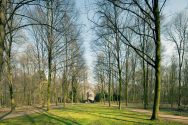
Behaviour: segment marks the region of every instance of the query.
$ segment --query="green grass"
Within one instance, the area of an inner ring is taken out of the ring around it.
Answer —
[[[109,107],[98,104],[78,104],[71,106],[67,106],[66,108],[62,109],[54,109],[48,112],[32,114],[33,115],[26,115],[19,117],[4,120],[0,121],[0,125],[182,125],[179,123],[171,122],[163,120],[153,121],[149,120],[150,116],[139,113],[129,111],[129,110],[124,109],[120,111],[116,108],[118,107],[113,107],[109,108]]]

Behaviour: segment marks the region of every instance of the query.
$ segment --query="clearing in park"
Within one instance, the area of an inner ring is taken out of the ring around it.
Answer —
[[[131,108],[124,108],[120,111],[114,104],[112,107],[110,107],[100,104],[77,104],[71,105],[71,104],[65,108],[61,106],[54,106],[50,111],[46,112],[46,110],[39,108],[29,107],[30,111],[29,110],[25,111],[23,109],[19,111],[19,109],[4,117],[5,118],[1,117],[0,125],[181,125],[186,124],[188,123],[188,119],[183,119],[184,117],[179,121],[174,120],[175,118],[170,119],[171,116],[178,117],[169,113],[165,113],[166,115],[161,116],[160,120],[153,120],[155,121],[150,120],[150,115],[149,111],[143,112],[139,111],[135,111],[135,109]]]

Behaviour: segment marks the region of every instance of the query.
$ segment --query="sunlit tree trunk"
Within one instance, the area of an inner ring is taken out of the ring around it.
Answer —
[[[5,50],[6,54],[7,74],[9,86],[10,99],[11,107],[11,111],[15,110],[15,101],[14,97],[13,84],[13,76],[11,58],[12,60],[12,50],[13,38],[13,34],[11,31],[8,36],[7,37]],[[10,31],[13,29],[13,22],[14,20],[12,15],[10,19],[10,20],[7,24],[8,31],[9,29]],[[13,7],[13,6],[11,3],[9,7],[10,11],[12,11]]]
[[[15,103],[13,91],[13,83],[12,70],[10,62],[10,58],[7,60],[8,64],[7,62],[8,76],[9,88],[10,96],[11,110],[11,111],[15,110]]]
[[[5,10],[6,0],[1,0],[0,3],[0,83],[1,81],[2,76],[3,62],[3,58],[4,46],[5,32]]]
[[[13,92],[14,94],[13,87],[13,78],[12,74],[13,76],[12,72],[11,57],[12,41],[13,43],[12,37],[12,33],[10,33],[10,41],[8,41],[8,45],[6,49],[6,52],[7,56],[6,54],[7,62],[7,73],[8,77],[7,75],[8,79],[9,87],[10,97],[11,107],[11,111],[15,110],[15,102]]]

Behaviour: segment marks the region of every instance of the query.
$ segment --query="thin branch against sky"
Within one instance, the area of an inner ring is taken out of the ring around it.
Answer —
[[[94,4],[95,1],[93,0],[76,0],[77,7],[80,12],[80,20],[85,26],[82,37],[84,41],[85,52],[84,56],[85,55],[86,62],[89,70],[89,82],[91,83],[95,83],[95,81],[93,77],[94,76],[93,72],[93,68],[94,62],[96,58],[93,53],[91,49],[91,44],[94,39],[95,39],[92,34],[93,34],[91,30],[92,26],[92,24],[88,19],[88,14],[91,18],[93,13],[94,15],[94,9],[96,8]],[[188,1],[186,0],[167,0],[167,2],[163,11],[163,13],[166,17],[165,21],[166,20],[169,20],[174,14],[188,7]],[[162,43],[165,47],[165,51],[164,55],[169,55],[173,55],[173,51],[174,47],[172,46],[169,47],[169,42],[162,39]],[[167,61],[163,60],[165,61],[162,62],[167,63],[170,58],[170,56],[167,56],[169,59],[165,58]]]

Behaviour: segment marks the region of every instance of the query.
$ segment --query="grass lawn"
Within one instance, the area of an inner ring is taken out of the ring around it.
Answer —
[[[108,106],[104,106],[99,104],[76,104],[72,106],[67,106],[66,108],[60,109],[52,109],[52,110],[48,112],[44,112],[28,115],[26,115],[14,118],[4,120],[0,121],[0,125],[182,125],[179,123],[171,122],[164,120],[152,121],[148,119],[151,117],[140,113],[132,112],[128,110],[124,109],[120,111],[116,108],[118,107],[113,107],[109,108]]]

